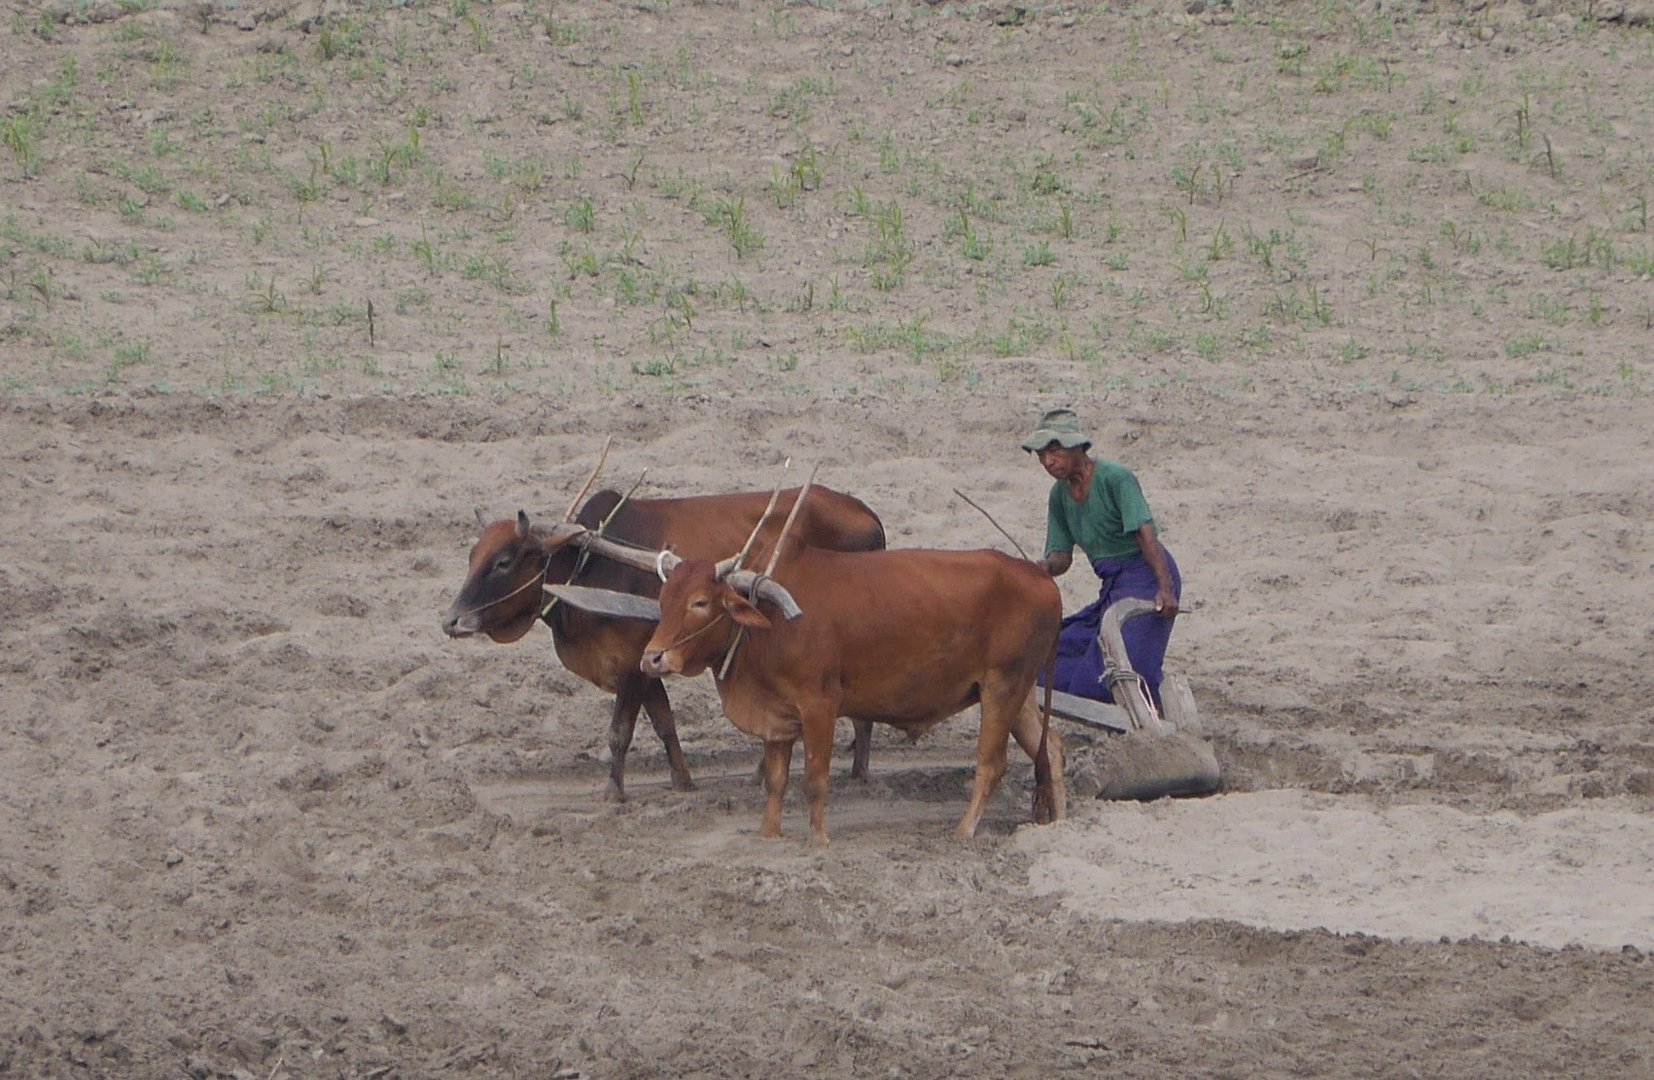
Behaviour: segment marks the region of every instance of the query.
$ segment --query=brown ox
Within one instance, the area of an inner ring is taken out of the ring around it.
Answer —
[[[645,710],[668,755],[674,790],[694,788],[677,735],[669,698],[659,679],[642,673],[639,663],[654,623],[594,614],[557,603],[549,609],[540,585],[577,584],[649,597],[657,596],[661,585],[657,575],[583,553],[545,528],[533,527],[521,511],[516,519],[487,524],[470,554],[468,575],[441,626],[451,638],[482,634],[501,644],[518,641],[542,618],[549,626],[558,658],[571,671],[615,697],[609,733],[610,771],[605,798],[624,802],[624,766],[640,707]],[[587,500],[575,519],[593,531],[613,512],[603,531],[610,538],[656,550],[669,547],[685,555],[724,555],[741,548],[764,513],[772,494],[760,492],[663,499],[629,499],[615,512],[620,495],[602,490]],[[881,520],[856,498],[819,486],[813,486],[793,526],[793,534],[825,547],[858,550],[882,549],[886,540]],[[760,552],[773,542],[798,495],[796,488],[782,492],[756,543]],[[870,725],[857,724],[852,776],[865,775]]]
[[[834,722],[841,716],[893,725],[913,737],[977,702],[982,714],[971,803],[956,829],[958,838],[970,838],[1006,770],[1007,738],[1012,735],[1036,763],[1036,774],[1051,818],[1065,814],[1061,741],[1035,704],[1033,691],[1038,671],[1052,654],[1061,623],[1061,598],[1055,583],[1038,565],[993,551],[907,550],[844,554],[789,543],[774,579],[792,595],[804,613],[794,620],[772,619],[718,576],[714,563],[688,560],[673,569],[660,593],[661,620],[643,656],[643,670],[651,675],[696,675],[737,652],[726,677],[716,679],[725,712],[738,728],[763,740],[767,798],[760,835],[779,837],[782,804],[794,742],[802,736],[805,748],[805,783],[814,840],[826,843],[825,805]],[[1050,758],[1041,756],[1043,733]]]

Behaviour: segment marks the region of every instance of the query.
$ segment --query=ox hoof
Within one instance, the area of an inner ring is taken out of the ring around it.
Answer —
[[[613,804],[622,804],[628,801],[624,790],[611,784],[605,788],[603,795],[603,801]]]
[[[671,786],[673,791],[682,793],[691,792],[698,790],[697,785],[689,777],[685,777],[680,780],[674,779]]]

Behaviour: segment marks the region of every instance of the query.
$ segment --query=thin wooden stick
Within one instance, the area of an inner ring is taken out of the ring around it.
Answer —
[[[597,463],[578,493],[570,504],[562,519],[566,522],[574,520],[576,511],[596,480],[607,457],[612,441],[612,435],[606,438]]]
[[[732,561],[720,561],[717,565],[720,577],[735,569],[740,569],[751,550],[763,526],[768,520],[778,501],[785,475],[778,481],[767,506],[744,545]],[[783,463],[783,473],[790,468],[791,460],[789,456]]]
[[[767,577],[773,572],[779,560],[782,546],[790,531],[810,491],[819,466],[818,462],[802,487],[774,544],[769,562],[764,573]]]
[[[631,488],[617,501],[615,505],[601,521],[593,535],[603,536],[608,526],[643,482],[647,474],[646,467]],[[581,545],[581,549],[574,568],[568,579],[569,584],[584,570],[593,552],[589,546]],[[553,595],[540,614],[543,619],[550,612],[558,601],[558,597]]]
[[[602,535],[610,523],[641,485],[646,477],[648,471],[646,467],[631,488],[623,495],[607,515],[602,519],[596,531],[598,535]]]
[[[1013,536],[997,523],[988,511],[976,503],[955,487],[952,492],[968,504],[983,514],[995,528],[1011,542],[1024,559],[1030,558],[1022,547]]]
[[[818,462],[802,487],[774,543],[769,562],[762,576],[767,578],[774,571],[780,556],[782,546],[802,507],[810,491],[819,466]],[[746,627],[738,627],[735,637],[726,655],[717,677],[721,681],[727,678],[737,651],[744,640]],[[758,581],[755,578],[754,587],[756,591]]]

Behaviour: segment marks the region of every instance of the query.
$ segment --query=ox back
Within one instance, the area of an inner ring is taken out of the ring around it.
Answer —
[[[654,628],[654,623],[596,615],[559,603],[543,613],[559,659],[571,671],[614,696],[608,739],[611,761],[605,798],[623,802],[625,762],[640,709],[646,712],[667,753],[674,790],[691,790],[694,785],[677,736],[669,695],[658,679],[642,674],[638,662]],[[738,552],[770,503],[769,491],[677,498],[624,500],[614,491],[600,491],[583,504],[575,520],[613,540],[653,550],[671,549],[686,557],[725,558]],[[658,577],[594,555],[587,557],[571,544],[553,552],[544,550],[545,531],[530,529],[530,536],[518,540],[527,549],[516,576],[493,590],[503,596],[508,590],[530,585],[542,560],[547,584],[575,583],[653,598],[661,589]],[[818,546],[861,551],[883,549],[886,534],[878,517],[856,498],[818,485],[813,486],[793,526],[792,536]],[[522,593],[534,610],[474,591],[473,580],[493,553],[478,551],[472,557],[473,572],[454,607],[472,609],[494,602],[486,616],[504,624],[510,619],[532,620],[543,605],[537,586]],[[782,492],[756,543],[754,557],[766,557],[799,492],[796,487]],[[870,733],[865,725],[857,725],[853,775],[865,775]],[[510,533],[496,524],[484,536]]]

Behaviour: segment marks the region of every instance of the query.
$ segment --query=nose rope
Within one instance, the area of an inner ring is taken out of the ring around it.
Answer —
[[[697,630],[679,639],[665,648],[658,651],[660,655],[675,649],[703,633],[707,632],[725,619],[730,618],[728,610],[720,611],[719,617]],[[719,679],[726,678],[733,659],[733,649],[739,645],[739,635],[736,642],[726,654],[725,662],[718,674]],[[756,574],[749,599],[756,602],[756,594],[763,581],[774,580],[766,574]]]
[[[549,570],[549,556],[542,559],[541,567],[536,577],[506,594],[452,616],[455,620],[478,614],[506,601],[531,588],[538,586],[543,588],[544,581]]]
[[[701,635],[707,632],[729,617],[727,612],[721,611],[718,617],[700,628],[678,639],[662,649],[656,651],[662,656]]]

